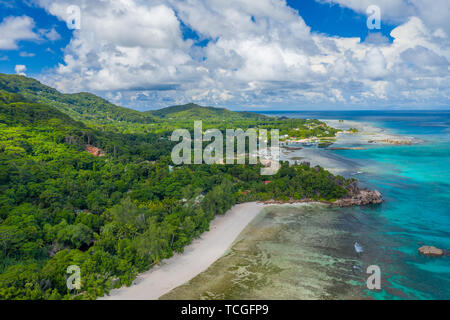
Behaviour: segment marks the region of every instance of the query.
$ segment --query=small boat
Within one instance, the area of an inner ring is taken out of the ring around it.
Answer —
[[[363,253],[364,251],[363,247],[357,242],[354,243],[354,248],[356,253],[359,254]]]

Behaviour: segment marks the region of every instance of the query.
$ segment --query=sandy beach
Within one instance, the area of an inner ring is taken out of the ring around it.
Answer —
[[[145,273],[139,275],[132,286],[119,289],[111,290],[110,295],[99,299],[102,300],[155,300],[179,286],[187,282],[205,270],[218,259],[226,253],[228,249],[239,235],[245,228],[264,208],[264,204],[253,202],[251,203],[240,204],[235,206],[223,216],[218,216],[211,222],[210,231],[204,233],[201,238],[197,239],[190,245],[186,247],[183,254],[178,254],[171,258],[162,262],[160,266],[155,267]]]
[[[210,231],[204,233],[201,237],[185,248],[185,252],[163,261],[160,265],[138,276],[131,287],[125,287],[111,291],[109,296],[101,298],[111,300],[155,300],[165,295],[173,290],[185,284],[206,270],[216,261],[224,255],[251,221],[261,212],[265,204],[253,202],[236,205],[223,216],[218,216],[211,222]],[[295,150],[281,155],[281,159],[289,161],[296,158],[310,162],[312,166],[319,165],[329,170],[333,173],[351,176],[360,169],[357,163],[334,154],[325,149],[315,148],[303,148],[299,150]],[[328,120],[329,125],[346,129],[354,127],[361,131],[357,134],[344,134],[338,135],[335,146],[365,146],[369,144],[368,139],[385,139],[389,134],[382,129],[352,121],[343,122]],[[401,136],[388,136],[397,138]]]

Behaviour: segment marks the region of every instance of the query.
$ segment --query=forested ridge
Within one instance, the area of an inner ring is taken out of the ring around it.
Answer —
[[[287,119],[271,118],[250,113],[236,113],[224,109],[204,108],[194,105],[181,106],[143,113],[119,107],[91,94],[65,95],[32,79],[19,76],[0,75],[0,299],[94,299],[107,293],[110,289],[131,284],[136,275],[178,252],[208,229],[210,221],[218,214],[223,214],[238,202],[275,199],[283,200],[296,199],[334,200],[346,196],[348,191],[346,187],[354,182],[331,174],[325,170],[304,165],[290,166],[285,163],[276,175],[269,178],[260,175],[260,166],[240,165],[194,165],[172,166],[170,152],[175,144],[168,139],[172,129],[192,126],[195,119],[204,120],[205,127],[232,128],[279,128],[287,132],[294,131],[303,136],[335,134],[331,127],[310,125],[322,124],[316,120]],[[82,285],[80,290],[68,290],[66,283],[66,268],[71,265],[77,265],[81,267]],[[91,146],[103,151],[100,157],[86,151]]]

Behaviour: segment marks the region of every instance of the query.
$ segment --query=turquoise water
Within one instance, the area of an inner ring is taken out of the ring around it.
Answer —
[[[376,126],[386,128],[394,133],[417,137],[425,141],[423,144],[408,146],[373,146],[365,150],[346,150],[330,151],[341,157],[355,161],[363,172],[357,177],[363,185],[379,190],[383,194],[385,201],[382,205],[373,207],[342,209],[349,219],[336,226],[350,232],[365,248],[364,263],[379,265],[382,272],[382,290],[378,292],[366,290],[363,295],[379,299],[450,299],[450,257],[434,258],[424,257],[418,254],[417,249],[424,244],[450,250],[450,112],[365,112],[292,112],[280,113],[285,116],[306,118],[339,119],[368,122]]]

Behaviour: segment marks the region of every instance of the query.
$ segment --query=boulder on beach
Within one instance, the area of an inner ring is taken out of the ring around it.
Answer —
[[[444,255],[444,250],[437,248],[433,246],[422,246],[422,247],[418,249],[419,253],[426,256],[436,257],[440,257]]]

